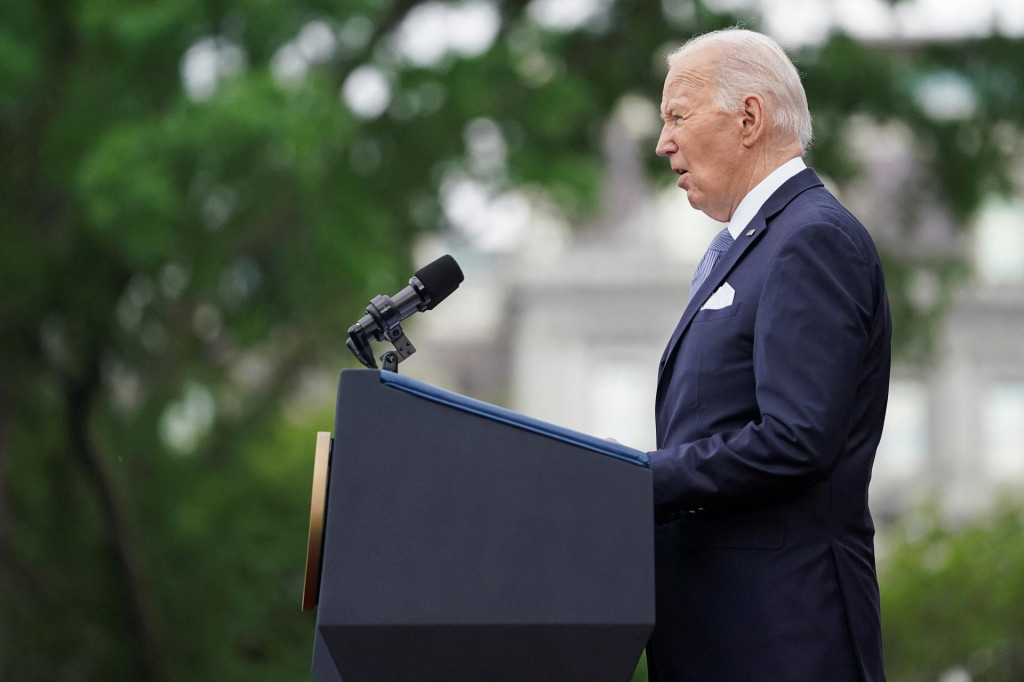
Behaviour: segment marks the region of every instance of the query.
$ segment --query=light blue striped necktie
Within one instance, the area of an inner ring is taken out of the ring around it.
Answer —
[[[692,279],[689,299],[691,300],[699,288],[707,278],[723,254],[733,245],[734,240],[726,227],[716,235],[699,263]]]

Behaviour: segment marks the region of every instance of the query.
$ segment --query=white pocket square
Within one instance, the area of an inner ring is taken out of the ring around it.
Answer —
[[[734,301],[735,291],[728,283],[725,283],[715,291],[700,308],[700,310],[715,310],[725,308],[731,305]]]

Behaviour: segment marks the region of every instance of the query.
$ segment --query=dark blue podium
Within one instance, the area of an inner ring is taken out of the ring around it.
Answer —
[[[312,671],[316,682],[628,682],[654,623],[653,528],[651,477],[645,453],[558,427],[389,372],[347,369],[340,374],[334,442],[329,458]]]

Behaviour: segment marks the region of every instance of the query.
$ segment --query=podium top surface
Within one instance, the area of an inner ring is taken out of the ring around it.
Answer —
[[[380,370],[381,382],[385,385],[450,407],[481,416],[574,445],[642,467],[649,468],[649,458],[647,454],[620,444],[558,426],[497,406],[456,393],[390,371]]]

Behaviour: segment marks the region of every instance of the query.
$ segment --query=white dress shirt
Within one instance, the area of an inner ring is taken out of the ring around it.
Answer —
[[[734,240],[738,238],[741,232],[757,213],[772,194],[777,190],[788,180],[807,167],[801,156],[788,161],[773,171],[757,185],[743,198],[733,214],[727,226],[730,233]]]

